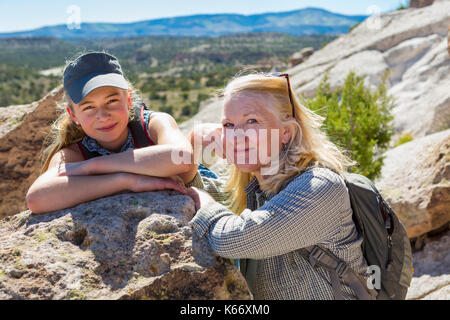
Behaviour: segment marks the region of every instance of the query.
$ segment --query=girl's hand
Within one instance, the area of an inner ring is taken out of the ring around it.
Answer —
[[[161,178],[149,176],[133,174],[126,174],[130,176],[129,190],[133,192],[146,192],[153,191],[170,189],[178,191],[183,194],[187,194],[186,188],[180,184],[182,183],[176,181],[169,178]]]
[[[191,197],[194,200],[196,209],[197,211],[203,206],[207,204],[215,201],[212,197],[211,195],[204,191],[196,188],[194,187],[190,187],[192,188],[187,189],[187,195]]]

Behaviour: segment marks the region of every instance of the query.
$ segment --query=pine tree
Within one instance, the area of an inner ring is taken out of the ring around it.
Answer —
[[[354,72],[350,72],[345,80],[344,86],[331,92],[327,74],[321,82],[315,97],[311,99],[303,99],[304,106],[325,117],[324,127],[329,137],[335,144],[348,151],[351,158],[359,163],[349,171],[361,174],[373,180],[380,176],[384,157],[382,156],[387,149],[393,133],[392,121],[393,117],[390,112],[393,106],[393,99],[387,95],[386,84],[388,73],[384,75],[382,81],[374,91],[364,86],[364,77],[357,76]]]

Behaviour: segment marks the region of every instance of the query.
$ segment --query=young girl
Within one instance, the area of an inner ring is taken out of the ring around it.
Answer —
[[[124,191],[138,192],[171,189],[186,193],[183,183],[191,182],[197,172],[197,166],[191,161],[172,161],[174,155],[183,155],[182,159],[192,159],[192,148],[190,143],[180,131],[174,119],[168,114],[148,111],[124,77],[120,64],[116,58],[106,53],[94,52],[82,55],[66,66],[63,78],[67,111],[53,124],[54,134],[52,143],[44,153],[44,164],[41,175],[29,189],[26,199],[28,208],[35,213],[41,213],[63,209],[85,202]]]

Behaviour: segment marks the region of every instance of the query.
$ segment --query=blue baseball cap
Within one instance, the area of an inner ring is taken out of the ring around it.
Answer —
[[[106,53],[98,52],[94,52],[85,54],[77,58],[66,67],[63,74],[63,79],[64,87],[73,102],[78,104],[92,91],[100,87],[111,86],[127,90],[128,88],[128,83],[124,77],[123,72],[117,58]]]

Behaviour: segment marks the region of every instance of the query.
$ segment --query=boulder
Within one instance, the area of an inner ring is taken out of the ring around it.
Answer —
[[[443,234],[432,239],[428,240],[423,249],[413,253],[413,262],[414,274],[406,298],[408,300],[450,300],[450,275],[448,271],[450,270],[450,231],[446,230]]]
[[[409,238],[415,238],[446,225],[450,220],[450,129],[408,142],[386,152],[382,173],[382,178],[375,182],[378,189],[399,217],[406,229]]]
[[[289,63],[290,67],[293,67],[307,60],[314,52],[314,48],[310,47],[306,47],[308,48],[304,48],[299,52],[297,52],[292,55],[289,60]]]
[[[3,122],[3,135],[0,136],[0,218],[18,213],[26,209],[25,197],[29,188],[39,175],[41,166],[40,155],[44,141],[50,130],[50,125],[58,117],[57,107],[57,103],[61,101],[63,97],[63,91],[61,87],[54,90],[41,100],[23,108],[15,117],[21,120],[13,125]]]
[[[446,51],[447,41],[441,38],[438,42],[431,41],[433,37],[429,37],[426,41],[433,44],[405,71],[401,77],[401,81],[391,87],[388,93],[396,99],[396,103],[392,113],[394,117],[394,126],[396,134],[395,140],[399,136],[406,132],[410,133],[415,137],[420,137],[450,128],[450,89],[450,63],[448,55]]]
[[[450,57],[450,23],[448,27],[447,42],[447,50],[449,54]]]
[[[305,47],[307,48],[303,48],[300,52],[301,56],[304,58],[306,58],[310,56],[314,53],[314,48],[310,47]]]
[[[163,191],[134,194],[120,194],[80,205],[73,208],[41,215],[36,215],[28,211],[0,220],[0,299],[195,299],[250,299],[245,279],[229,260],[214,257],[205,242],[192,237],[192,229],[186,224],[195,213],[195,205],[191,198],[174,191]]]
[[[295,52],[289,59],[289,66],[292,67],[293,67],[304,62],[304,59],[301,53],[299,52]]]
[[[421,8],[433,4],[434,0],[410,0],[409,8]]]

